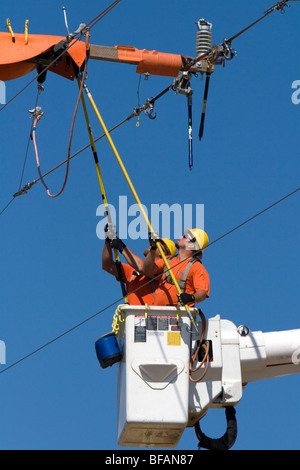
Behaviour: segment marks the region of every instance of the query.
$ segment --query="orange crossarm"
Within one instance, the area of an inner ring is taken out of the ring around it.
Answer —
[[[199,63],[194,64],[194,59],[190,56],[175,54],[158,52],[156,51],[140,50],[135,47],[131,46],[118,45],[114,47],[91,44],[90,47],[90,59],[107,61],[120,63],[124,63],[136,65],[136,73],[144,73],[148,72],[154,75],[171,76],[176,77],[180,71],[184,71],[187,70],[194,73],[213,73],[214,69],[214,66],[208,62],[207,58],[205,58]]]
[[[180,71],[188,70],[192,72],[209,73],[213,73],[213,66],[205,59],[201,60],[201,65],[191,63],[193,62],[191,57],[178,54],[150,51],[144,49],[140,50],[132,46],[119,45],[112,47],[91,44],[89,51],[89,58],[99,60],[132,64],[136,65],[136,72],[142,74],[147,72],[153,75],[167,76],[176,77]],[[26,41],[26,34],[14,34],[14,43],[12,40],[11,34],[6,32],[0,32],[0,80],[5,81],[21,77],[31,72],[35,69],[39,59],[42,66],[45,62],[40,60],[45,58],[44,54],[50,51],[57,44],[67,38],[61,36],[29,34]],[[75,72],[76,66],[82,68],[86,55],[86,47],[85,42],[75,39],[66,52],[60,59],[58,64],[49,68],[50,71],[72,80],[75,78]]]

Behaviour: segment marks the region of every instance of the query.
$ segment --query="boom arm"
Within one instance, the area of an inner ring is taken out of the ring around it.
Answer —
[[[205,73],[209,70],[211,74],[213,71],[213,65],[209,64],[206,58],[202,59],[201,64],[190,65],[193,58],[187,56],[183,56],[178,54],[164,53],[155,51],[149,51],[145,49],[140,50],[132,46],[126,46],[118,45],[114,47],[110,47],[98,45],[90,45],[90,59],[102,60],[106,61],[117,62],[132,64],[137,66],[136,73],[149,73],[155,75],[168,76],[172,76],[176,77],[180,71],[188,70],[191,72],[196,72]]]
[[[217,316],[208,320],[205,338],[211,343],[211,353],[209,366],[206,374],[203,379],[197,382],[197,378],[203,374],[203,366],[194,376],[195,383],[190,383],[189,404],[189,426],[193,426],[195,422],[202,418],[209,408],[219,408],[229,406],[234,406],[241,400],[244,386],[251,382],[288,375],[300,373],[300,329],[270,332],[264,333],[260,331],[253,332],[245,326],[236,327],[233,323],[227,320],[222,320]]]
[[[240,336],[240,354],[243,384],[264,379],[299,373],[300,371],[300,329],[291,330],[265,333],[259,332],[250,332],[245,336]]]
[[[70,62],[70,56],[75,66],[81,68],[86,56],[86,44],[82,41],[74,41],[68,45],[65,37],[57,36],[28,34],[26,42],[24,34],[15,33],[13,42],[10,33],[0,32],[0,80],[6,81],[20,77],[34,70],[37,63],[45,67],[52,64],[51,71],[73,80],[75,76],[74,66]],[[140,50],[132,46],[125,46],[119,45],[112,47],[90,44],[89,59],[132,64],[137,66],[136,72],[156,75],[176,77],[180,71],[187,71],[197,73],[213,72],[214,66],[204,57],[200,64],[194,64],[195,60],[191,57],[178,54],[167,53],[154,51]],[[54,64],[57,53],[60,59]]]
[[[122,356],[118,364],[118,441],[120,446],[143,447],[174,447],[177,443],[186,427],[194,427],[210,408],[226,408],[230,415],[230,407],[236,406],[242,398],[244,387],[250,382],[286,375],[300,373],[300,329],[265,333],[251,331],[245,326],[236,327],[231,321],[221,319],[219,315],[207,320],[202,314],[198,332],[191,328],[191,321],[184,309],[174,307],[121,305],[119,309],[120,326],[117,333],[117,339]],[[197,309],[193,309],[191,313],[197,316]],[[114,358],[108,350],[108,359]],[[150,402],[151,406],[144,405]]]

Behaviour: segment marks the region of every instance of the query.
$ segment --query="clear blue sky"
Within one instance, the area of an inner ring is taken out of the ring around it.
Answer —
[[[20,359],[111,304],[105,311],[29,358],[0,375],[0,449],[118,449],[116,425],[116,366],[102,371],[97,361],[94,350],[95,339],[111,330],[112,317],[122,293],[116,281],[101,269],[102,242],[95,234],[100,217],[95,214],[101,198],[91,151],[87,150],[72,160],[67,187],[61,197],[51,200],[40,183],[13,202],[1,216],[1,309],[0,338],[6,345],[6,365],[0,363],[0,372]],[[205,204],[205,229],[212,241],[287,194],[299,187],[299,105],[292,103],[292,83],[300,78],[299,2],[291,2],[285,14],[274,13],[232,43],[238,55],[223,68],[217,67],[211,79],[204,138],[200,143],[197,137],[201,112],[204,83],[200,77],[193,78],[194,169],[188,170],[187,119],[186,98],[171,91],[156,103],[157,119],[151,120],[142,114],[138,128],[134,119],[120,127],[112,137],[143,204]],[[211,277],[211,297],[202,306],[207,319],[218,314],[238,325],[245,324],[253,330],[270,331],[299,328],[299,264],[299,192],[213,245],[205,251],[204,263]],[[156,0],[150,1],[124,0],[91,31],[91,43],[112,46],[119,44],[132,45],[138,48],[193,56],[195,51],[196,21],[203,17],[213,24],[213,42],[218,43],[234,34],[263,14],[272,4],[271,0],[236,1]],[[237,408],[239,433],[234,449],[299,449],[299,375],[248,384]],[[38,126],[37,137],[42,171],[48,170],[66,158],[71,121],[78,93],[77,83],[49,73],[39,100],[45,114]],[[35,106],[36,87],[34,83],[1,112],[0,212],[18,190],[31,123],[27,112]],[[63,2],[22,2],[13,0],[1,6],[1,30],[6,32],[6,17],[10,18],[14,32],[23,32],[25,20],[29,19],[29,33],[65,35],[62,6],[66,6],[70,30],[74,31],[81,22],[87,23],[108,6],[109,2],[67,0]],[[138,103],[137,91],[139,79],[134,66],[90,61],[87,82],[107,126],[111,127],[129,115]],[[128,196],[128,205],[135,202],[107,143],[103,139],[97,145],[108,200],[118,208],[119,195]],[[172,78],[152,76],[140,83],[140,103],[157,94],[172,82]],[[224,411],[211,410],[202,421],[203,431],[211,437],[219,437],[225,430]],[[72,153],[89,144],[81,107],[76,120]],[[34,73],[6,84],[7,100],[11,99],[34,77]],[[24,185],[38,176],[31,142],[23,180]],[[177,448],[196,450],[198,443],[193,429],[186,429]],[[47,180],[52,193],[60,189],[64,176],[63,168],[53,173]],[[147,241],[127,239],[126,243],[141,255]],[[95,137],[103,133],[90,107],[89,112]]]

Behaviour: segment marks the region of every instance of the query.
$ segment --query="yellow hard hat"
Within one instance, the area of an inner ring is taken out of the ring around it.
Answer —
[[[161,239],[161,240],[163,243],[168,249],[170,256],[174,256],[175,255],[177,250],[176,249],[175,243],[172,240],[168,239]]]
[[[208,245],[209,244],[209,240],[208,236],[203,230],[199,229],[191,229],[186,228],[185,231],[185,235],[190,241],[195,242],[195,247],[192,249],[197,250],[199,250],[204,251]]]

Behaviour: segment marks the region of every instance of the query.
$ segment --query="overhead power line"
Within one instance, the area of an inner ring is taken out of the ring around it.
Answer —
[[[77,329],[81,326],[102,313],[116,304],[121,302],[124,298],[120,298],[66,331],[21,358],[0,372],[0,374],[5,372],[31,357],[68,334]],[[0,109],[0,112],[6,107],[42,74],[46,71],[71,47],[81,38],[85,31],[93,27],[122,0],[117,0],[87,24],[85,28],[80,33],[73,35],[73,39],[79,34],[79,37],[71,44],[51,63],[47,66],[22,89],[7,103]],[[209,246],[213,245],[259,216],[263,214],[299,191],[300,187],[293,191],[267,207],[241,223],[211,242]],[[279,2],[265,12],[263,16],[230,38],[227,42],[231,42],[260,21],[273,11],[278,10],[283,11],[289,0]],[[14,199],[14,198],[1,210],[0,215],[8,208]],[[72,158],[89,146],[87,146],[75,154],[70,158]],[[57,166],[46,174],[48,174],[58,168]],[[37,180],[28,185],[31,187]],[[24,163],[25,164],[27,156],[27,151]],[[23,173],[22,171],[21,182],[23,178]],[[63,161],[59,166],[65,163]],[[102,135],[98,140],[103,137]]]
[[[238,37],[262,20],[271,13],[277,10],[277,11],[281,11],[281,13],[285,13],[284,8],[290,6],[286,4],[290,1],[299,1],[297,0],[283,0],[278,2],[273,6],[266,10],[262,16],[243,29],[227,40],[225,41],[230,42],[231,42]]]
[[[246,220],[227,232],[221,236],[210,243],[209,246],[210,246],[219,241],[227,236],[240,228],[256,218],[274,207],[283,201],[290,197],[296,193],[300,190],[300,187],[299,187],[293,191],[275,202]]]
[[[5,370],[0,371],[0,375],[5,372],[31,357],[52,344],[65,336],[78,328],[89,321],[102,313],[109,308],[122,301],[123,299],[124,298],[120,298],[120,299],[105,307],[91,316],[82,321],[51,340],[21,358],[9,366],[4,369]]]
[[[57,341],[96,317],[115,305],[125,300],[121,297],[84,320],[54,338],[13,363],[1,371],[0,370],[0,375],[5,372],[21,363]],[[213,245],[240,228],[264,213],[273,208],[277,205],[290,197],[300,191],[300,187],[290,193],[275,202],[267,207],[225,233],[211,242],[208,246],[209,247]],[[144,287],[147,283],[143,285],[136,289],[133,293]],[[187,258],[177,264],[180,264],[189,258]],[[158,276],[156,277],[161,277],[161,274]]]
[[[4,207],[1,211],[0,214],[0,216],[7,210],[10,205],[14,200],[15,198],[13,197]]]

